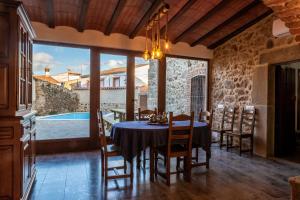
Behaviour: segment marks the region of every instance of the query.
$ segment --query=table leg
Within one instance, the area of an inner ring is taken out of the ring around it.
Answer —
[[[150,147],[150,181],[153,182],[154,180],[154,158],[155,160],[154,155],[153,147]]]
[[[141,152],[138,152],[136,159],[137,170],[138,169],[140,169],[140,165],[141,161],[140,156],[141,158]]]

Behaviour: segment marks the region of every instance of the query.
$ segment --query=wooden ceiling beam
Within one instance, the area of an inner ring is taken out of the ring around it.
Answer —
[[[85,28],[85,22],[88,9],[88,8],[90,1],[91,0],[82,0],[82,3],[79,16],[78,22],[77,29],[79,32],[83,32]]]
[[[247,13],[250,10],[263,2],[259,1],[261,0],[254,0],[254,1],[239,11],[222,23],[214,28],[210,31],[204,35],[199,38],[191,44],[192,47],[197,45],[199,44],[210,36],[218,32],[219,32],[225,27],[231,23],[235,20],[241,17]]]
[[[140,32],[143,27],[144,29],[144,27],[150,18],[157,10],[161,4],[163,2],[160,0],[154,0],[151,6],[144,15],[132,32],[129,34],[129,38],[132,39]]]
[[[231,0],[222,0],[221,2],[209,11],[202,17],[194,23],[184,31],[171,42],[176,43],[180,41],[186,36],[190,33],[197,29],[197,28],[207,20],[224,8],[228,3],[229,1],[233,1]]]
[[[119,0],[117,4],[113,14],[104,32],[105,35],[110,35],[112,30],[114,26],[117,21],[118,18],[126,3],[126,0]]]
[[[54,16],[54,5],[53,0],[47,0],[46,2],[47,10],[48,26],[49,28],[53,28],[55,27]]]
[[[169,26],[182,16],[185,12],[186,14],[186,10],[187,12],[191,6],[196,2],[198,1],[196,0],[189,0],[172,18],[168,21],[168,26]],[[163,28],[162,26],[160,33],[161,35],[165,32],[166,26],[164,26]]]
[[[249,22],[240,27],[228,35],[214,43],[209,45],[208,47],[209,49],[213,49],[221,45],[235,36],[239,34],[248,28],[257,23],[261,20],[270,15],[273,12],[270,8],[269,10],[259,16],[255,18]]]

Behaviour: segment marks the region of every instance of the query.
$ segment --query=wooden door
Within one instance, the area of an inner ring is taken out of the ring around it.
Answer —
[[[295,149],[296,145],[295,122],[295,99],[296,101],[295,94],[295,69],[291,68],[284,68],[281,66],[276,66],[276,70],[275,101],[275,156],[285,156],[291,153]]]

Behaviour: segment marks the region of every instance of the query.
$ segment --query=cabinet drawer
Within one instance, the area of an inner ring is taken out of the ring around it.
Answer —
[[[14,135],[14,131],[13,127],[0,127],[0,140],[11,139],[13,139]]]

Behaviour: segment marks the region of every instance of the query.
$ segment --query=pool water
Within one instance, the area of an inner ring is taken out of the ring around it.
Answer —
[[[38,118],[40,119],[55,120],[89,120],[90,118],[90,113],[88,112],[76,112],[72,113],[67,113],[54,115],[50,115],[42,117]]]

